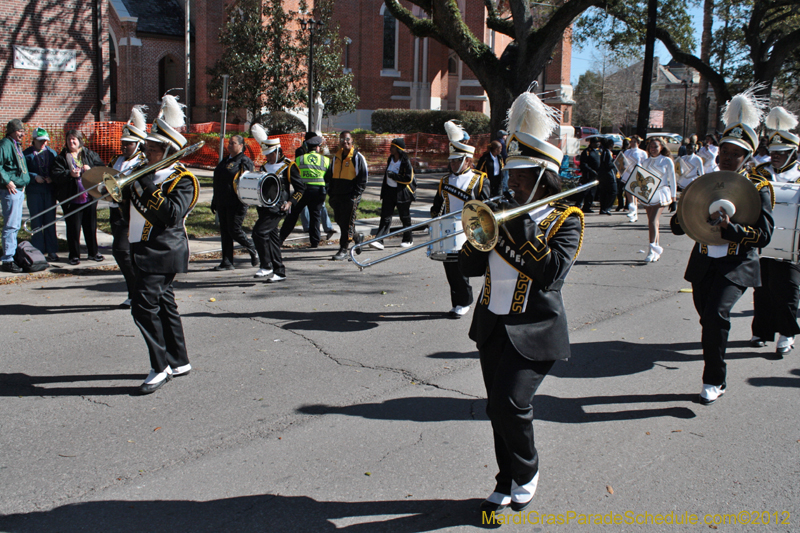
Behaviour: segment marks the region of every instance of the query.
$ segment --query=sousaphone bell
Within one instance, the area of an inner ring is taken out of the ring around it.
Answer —
[[[677,211],[678,221],[687,235],[700,244],[711,245],[725,245],[731,242],[721,237],[720,226],[710,224],[710,215],[723,207],[732,222],[742,225],[754,226],[758,220],[761,209],[761,200],[758,190],[748,178],[735,172],[727,171],[718,171],[703,175],[691,182],[681,195]]]

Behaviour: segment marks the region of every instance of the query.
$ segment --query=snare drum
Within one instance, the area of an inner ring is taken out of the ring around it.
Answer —
[[[258,172],[248,172],[241,175],[236,186],[236,192],[241,202],[248,206],[265,207],[273,207],[279,202],[281,194],[281,184],[279,179],[275,174]]]
[[[455,216],[433,221],[429,224],[431,241],[440,237],[449,236],[449,237],[428,246],[427,253],[430,258],[437,261],[450,262],[454,262],[458,261],[458,255],[461,248],[466,241],[466,236],[463,232],[460,217]],[[456,231],[461,233],[456,235]]]
[[[760,250],[761,257],[769,258],[793,263],[797,263],[800,258],[798,250],[798,214],[800,210],[800,184],[773,182],[775,197],[775,204],[772,213],[775,224],[770,243]]]

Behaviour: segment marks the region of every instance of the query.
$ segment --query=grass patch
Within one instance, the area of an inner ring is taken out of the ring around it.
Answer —
[[[219,227],[217,223],[215,214],[211,213],[210,204],[202,203],[196,205],[186,221],[186,229],[190,238],[199,238],[219,235]],[[370,200],[361,200],[357,213],[357,219],[372,218],[380,216],[381,202]],[[97,229],[111,234],[108,209],[97,209]],[[258,217],[257,210],[252,206],[246,215],[243,225],[245,232],[250,233]],[[332,218],[334,213],[326,200],[326,207]],[[301,226],[299,218],[295,227]]]

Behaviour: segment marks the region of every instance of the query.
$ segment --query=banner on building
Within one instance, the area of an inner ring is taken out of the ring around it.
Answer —
[[[76,50],[47,49],[32,47],[14,45],[14,68],[22,69],[51,71],[70,72],[76,71]]]
[[[659,129],[663,128],[664,118],[664,110],[651,110],[649,120],[649,128],[655,129]]]

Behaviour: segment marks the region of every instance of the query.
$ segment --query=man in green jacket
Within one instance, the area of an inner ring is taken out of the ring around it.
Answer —
[[[2,232],[2,271],[17,273],[22,271],[13,260],[17,245],[17,235],[21,225],[24,200],[24,188],[28,185],[30,178],[25,160],[21,143],[24,136],[24,128],[20,119],[13,119],[7,124],[6,136],[0,143],[0,200],[4,221]]]

